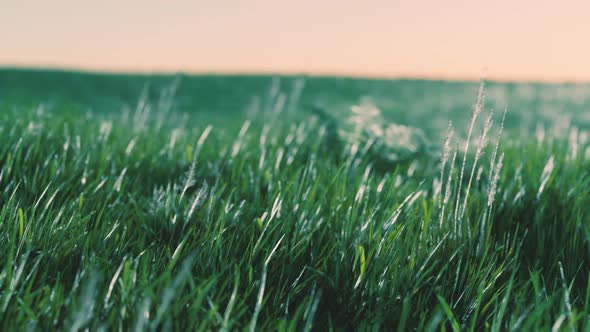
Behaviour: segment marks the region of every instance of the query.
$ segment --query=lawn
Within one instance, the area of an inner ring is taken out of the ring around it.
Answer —
[[[590,85],[486,82],[458,82],[307,77],[154,75],[127,75],[15,69],[1,69],[0,74],[0,330],[280,330],[417,330],[421,331],[590,330]]]

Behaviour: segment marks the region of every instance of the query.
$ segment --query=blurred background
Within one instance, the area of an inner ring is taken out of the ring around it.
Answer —
[[[0,12],[0,106],[20,104],[68,105],[72,108],[91,109],[108,113],[134,109],[142,97],[158,104],[174,88],[174,110],[212,121],[212,114],[231,114],[232,119],[243,119],[259,112],[290,112],[311,106],[320,108],[337,115],[346,114],[352,105],[367,101],[378,107],[389,120],[423,129],[433,138],[442,136],[450,119],[460,128],[466,128],[480,78],[486,77],[486,107],[501,113],[508,106],[508,126],[517,137],[530,135],[533,131],[548,126],[585,127],[589,124],[590,88],[590,45],[585,41],[590,30],[590,3],[583,1],[506,0],[492,1],[448,0],[389,1],[305,0],[295,2],[263,0],[243,1],[119,1],[81,2],[58,0],[6,2]]]

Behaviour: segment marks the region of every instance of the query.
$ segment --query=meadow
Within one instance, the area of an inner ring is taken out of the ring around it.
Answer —
[[[0,330],[276,330],[281,331],[378,330],[419,331],[590,330],[590,84],[561,84],[364,79],[292,76],[184,75],[137,75],[15,69],[0,69]]]

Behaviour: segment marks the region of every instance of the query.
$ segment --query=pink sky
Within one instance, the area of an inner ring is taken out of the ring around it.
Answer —
[[[43,66],[118,71],[259,72],[326,74],[390,77],[479,78],[483,68],[487,67],[488,77],[509,80],[590,81],[590,1],[501,0],[475,1],[458,0],[376,1],[318,0],[282,1],[278,0],[218,1],[63,1],[23,1],[6,1],[0,8],[0,65]]]

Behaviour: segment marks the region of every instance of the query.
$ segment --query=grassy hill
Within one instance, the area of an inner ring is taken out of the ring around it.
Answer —
[[[47,329],[228,330],[504,330],[589,329],[590,299],[590,141],[590,85],[489,82],[481,89],[479,82],[458,82],[307,77],[152,75],[128,75],[2,68],[0,72],[0,278],[0,318],[2,330]],[[418,130],[434,148],[414,149],[407,137]],[[411,158],[395,159],[386,154],[393,148],[412,150]]]

